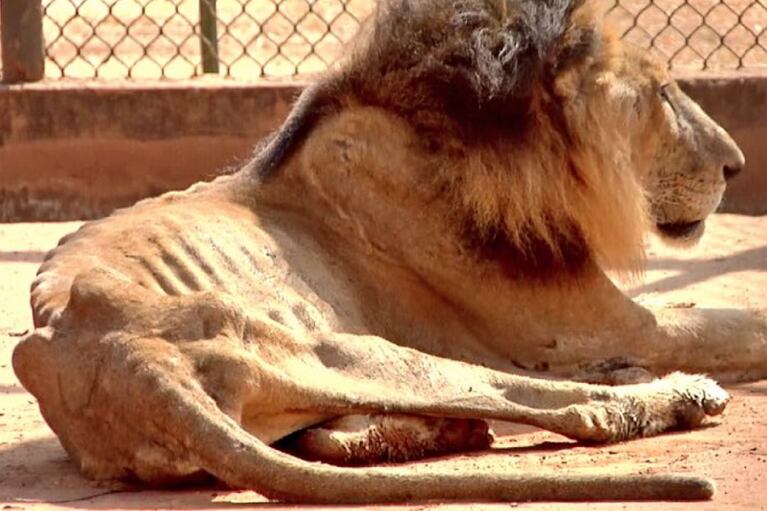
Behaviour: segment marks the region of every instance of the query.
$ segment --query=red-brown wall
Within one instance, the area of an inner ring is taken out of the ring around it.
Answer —
[[[212,177],[222,169],[235,165],[247,158],[254,144],[277,126],[288,112],[292,101],[301,88],[301,84],[241,84],[208,80],[176,83],[47,83],[18,86],[0,86],[0,221],[85,219],[97,217],[144,197],[187,186],[194,182]],[[726,211],[754,214],[767,213],[767,74],[734,73],[729,75],[682,76],[683,87],[719,122],[730,131],[747,156],[747,170],[730,185],[723,207]]]

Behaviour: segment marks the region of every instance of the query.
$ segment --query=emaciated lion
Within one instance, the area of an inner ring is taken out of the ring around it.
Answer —
[[[83,227],[50,252],[32,286],[35,329],[15,350],[13,364],[20,381],[37,397],[44,417],[85,475],[99,479],[128,479],[153,484],[176,483],[207,473],[234,487],[250,487],[270,497],[294,501],[364,503],[430,499],[467,500],[709,498],[714,483],[694,475],[518,475],[501,472],[456,473],[431,467],[416,472],[405,466],[343,467],[487,447],[492,440],[485,419],[525,423],[588,442],[612,442],[695,426],[724,409],[729,395],[709,378],[676,372],[706,373],[732,381],[767,375],[767,315],[762,311],[678,309],[647,311],[622,294],[604,272],[630,274],[642,268],[644,234],[652,228],[671,241],[691,242],[702,234],[705,219],[719,204],[727,179],[743,168],[744,157],[732,139],[680,90],[660,63],[606,31],[592,4],[577,0],[391,0],[381,7],[349,58],[307,89],[282,127],[239,172],[140,203]],[[616,387],[575,381],[632,382],[650,380]]]

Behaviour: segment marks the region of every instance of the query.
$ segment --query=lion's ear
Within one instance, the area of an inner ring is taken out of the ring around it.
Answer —
[[[278,130],[265,140],[264,144],[257,146],[254,156],[247,165],[248,172],[262,182],[272,176],[296,149],[303,140],[324,115],[333,108],[329,92],[334,87],[333,74],[312,84],[305,89],[293,106],[290,113]]]
[[[581,63],[596,53],[601,43],[604,17],[604,11],[596,7],[594,2],[586,1],[576,2],[569,14],[567,25],[557,45],[557,49],[554,56],[553,69],[557,74]]]

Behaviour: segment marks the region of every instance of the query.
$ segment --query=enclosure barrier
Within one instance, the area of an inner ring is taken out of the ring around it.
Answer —
[[[376,8],[377,0],[2,0],[2,34],[4,81],[33,81],[42,78],[40,54],[44,39],[45,76],[49,78],[98,78],[185,79],[209,73],[248,81],[268,77],[290,77],[320,72],[338,58],[361,24]],[[617,30],[628,40],[651,49],[677,70],[725,70],[767,68],[767,0],[597,0],[602,2]]]

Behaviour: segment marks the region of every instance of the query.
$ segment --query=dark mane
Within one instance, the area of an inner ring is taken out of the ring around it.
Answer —
[[[451,128],[463,141],[490,131],[523,130],[535,86],[543,82],[566,63],[559,58],[567,53],[568,60],[583,57],[595,42],[593,31],[584,31],[572,44],[563,40],[570,23],[570,14],[583,0],[390,0],[381,6],[376,21],[368,31],[367,40],[354,56],[346,72],[346,87],[363,103],[387,108],[405,117],[418,129],[427,132],[437,131],[444,135],[445,128]],[[578,52],[566,51],[564,46],[575,44],[583,48]]]
[[[341,102],[380,107],[405,118],[431,148],[443,151],[453,139],[469,145],[496,137],[508,137],[525,132],[530,118],[538,113],[532,108],[532,98],[537,87],[566,67],[582,61],[596,50],[598,38],[594,26],[573,26],[572,14],[585,0],[381,0],[377,13],[363,29],[350,59],[338,70],[332,72],[304,93],[283,125],[250,164],[253,173],[263,180],[273,173],[320,119]],[[538,105],[550,116],[552,105]]]

